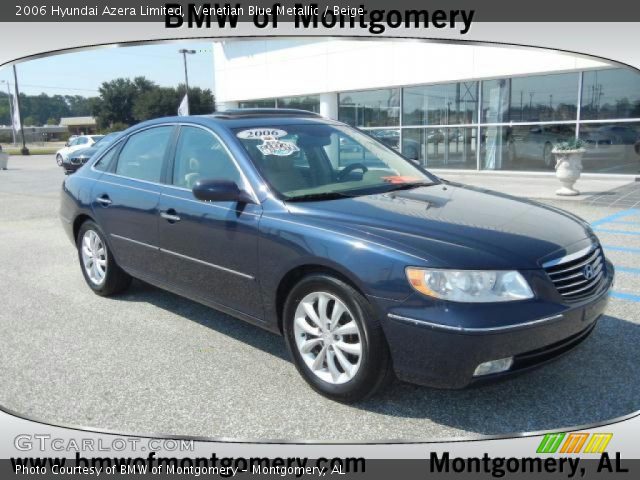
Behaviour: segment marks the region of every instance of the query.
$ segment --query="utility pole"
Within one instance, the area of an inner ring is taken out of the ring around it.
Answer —
[[[9,81],[5,80],[1,80],[0,83],[6,83],[7,87],[8,99],[9,106],[10,120],[12,127],[12,135],[13,145],[17,144],[16,143],[16,133],[14,128],[13,127],[13,104],[11,92],[10,85]]]
[[[194,54],[197,52],[194,50],[184,49],[180,49],[179,51],[183,56],[184,69],[185,81],[185,93],[187,96],[187,105],[188,107],[189,100],[188,96],[189,86],[188,81],[187,60],[187,54]]]
[[[26,145],[24,131],[24,124],[22,119],[22,115],[20,105],[19,89],[18,84],[16,67],[14,63],[13,67],[15,91],[16,100],[18,108],[18,113],[20,124],[21,133],[22,139],[22,143],[23,145],[21,151],[22,155],[29,155],[30,153]]]

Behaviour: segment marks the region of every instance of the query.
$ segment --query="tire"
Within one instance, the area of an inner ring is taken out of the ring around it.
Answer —
[[[285,304],[283,323],[285,339],[290,353],[300,374],[315,391],[333,400],[345,403],[357,402],[373,394],[391,381],[393,373],[389,351],[381,326],[371,305],[359,292],[341,280],[326,274],[313,274],[302,279],[291,291]],[[327,322],[323,333],[308,313],[309,305],[316,319]],[[345,312],[337,316],[334,323],[330,318],[339,306]],[[324,297],[324,316],[320,315],[322,297]],[[333,329],[327,328],[329,322],[333,323]]]
[[[87,220],[80,227],[76,241],[80,266],[83,275],[88,286],[97,294],[103,296],[109,296],[126,290],[131,283],[132,278],[118,266],[106,243],[104,234],[95,222]],[[99,262],[92,261],[97,257]]]
[[[63,164],[63,159],[61,155],[59,154],[57,154],[56,157],[56,162],[58,166],[62,166]]]
[[[553,162],[552,147],[551,143],[547,142],[544,146],[543,153],[543,160],[546,167],[551,167],[553,166]]]

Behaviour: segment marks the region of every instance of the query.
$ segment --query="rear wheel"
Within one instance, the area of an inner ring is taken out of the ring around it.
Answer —
[[[131,277],[118,266],[106,243],[104,234],[94,222],[87,220],[79,229],[77,240],[78,255],[82,272],[88,286],[98,295],[107,296],[126,290],[132,281]]]
[[[392,371],[389,351],[380,325],[370,304],[361,294],[343,281],[328,275],[314,275],[303,278],[292,290],[287,300],[284,311],[284,327],[287,344],[299,372],[314,390],[332,399],[348,403],[360,400],[374,393],[392,378]]]

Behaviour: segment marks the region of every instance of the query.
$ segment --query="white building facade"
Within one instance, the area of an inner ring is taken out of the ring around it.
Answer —
[[[366,130],[385,143],[432,169],[554,171],[553,145],[578,136],[587,143],[583,171],[595,173],[638,174],[640,164],[640,73],[593,59],[553,51],[510,47],[437,43],[396,40],[344,40],[329,38],[308,39],[258,39],[214,42],[215,97],[218,109],[245,107],[304,108]]]

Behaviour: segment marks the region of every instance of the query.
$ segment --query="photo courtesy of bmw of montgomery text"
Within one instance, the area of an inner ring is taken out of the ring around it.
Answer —
[[[78,251],[81,270],[89,287],[102,296],[126,290],[133,276],[283,335],[298,370],[315,391],[346,403],[366,397],[393,378],[435,387],[456,388],[525,371],[570,350],[589,335],[605,308],[615,272],[589,225],[574,215],[549,207],[452,183],[437,178],[376,139],[342,123],[299,110],[232,110],[211,115],[157,119],[130,128],[64,181],[61,208],[62,223]]]

